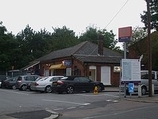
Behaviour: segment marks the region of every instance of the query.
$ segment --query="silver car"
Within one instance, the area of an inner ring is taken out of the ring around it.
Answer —
[[[25,90],[30,89],[30,85],[32,81],[33,82],[40,76],[36,75],[23,75],[19,76],[16,82],[16,88],[20,90]]]
[[[52,82],[60,79],[64,77],[65,76],[49,76],[47,77],[43,77],[39,80],[32,82],[30,86],[30,90],[37,91],[46,92],[47,93],[51,93],[52,91]]]

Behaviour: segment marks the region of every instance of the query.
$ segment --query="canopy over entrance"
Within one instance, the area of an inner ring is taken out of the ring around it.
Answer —
[[[52,66],[48,69],[52,69],[50,70],[55,69],[66,69],[66,67],[62,64],[58,64],[54,65],[50,65]]]

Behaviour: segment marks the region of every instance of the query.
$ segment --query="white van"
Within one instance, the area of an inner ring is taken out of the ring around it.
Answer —
[[[142,95],[147,94],[145,93],[149,91],[149,79],[148,70],[142,70],[141,73],[141,87]],[[154,84],[154,90],[157,91],[158,91],[158,71],[152,71],[152,84]]]
[[[149,90],[149,79],[148,70],[141,70],[141,81],[139,82],[134,82],[134,92],[138,92],[138,85],[141,85],[141,91],[142,95],[145,95]],[[152,71],[152,84],[154,84],[154,90],[157,91],[158,91],[158,71]],[[126,85],[126,93],[129,93],[128,88],[128,82]],[[124,85],[121,85],[121,90],[124,91]]]

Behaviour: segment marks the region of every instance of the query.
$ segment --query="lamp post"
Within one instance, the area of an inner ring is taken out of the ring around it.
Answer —
[[[150,6],[150,0],[146,0],[147,4],[147,22],[148,26],[147,24],[148,28],[148,38],[147,36],[148,40],[148,44],[147,42],[148,46],[148,70],[149,78],[148,76],[149,80],[149,97],[152,97],[152,56],[151,43],[151,39],[150,35],[151,31],[151,26],[150,22],[151,22],[150,7],[149,4]]]

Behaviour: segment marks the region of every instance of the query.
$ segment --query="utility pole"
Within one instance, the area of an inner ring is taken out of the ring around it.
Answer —
[[[152,97],[152,57],[151,42],[151,35],[150,37],[151,31],[151,23],[150,25],[151,19],[150,8],[149,4],[150,6],[150,1],[152,0],[146,0],[147,4],[147,20],[148,26],[147,24],[148,28],[148,40],[147,45],[148,43],[148,70],[149,78],[148,76],[149,80],[149,97]]]

